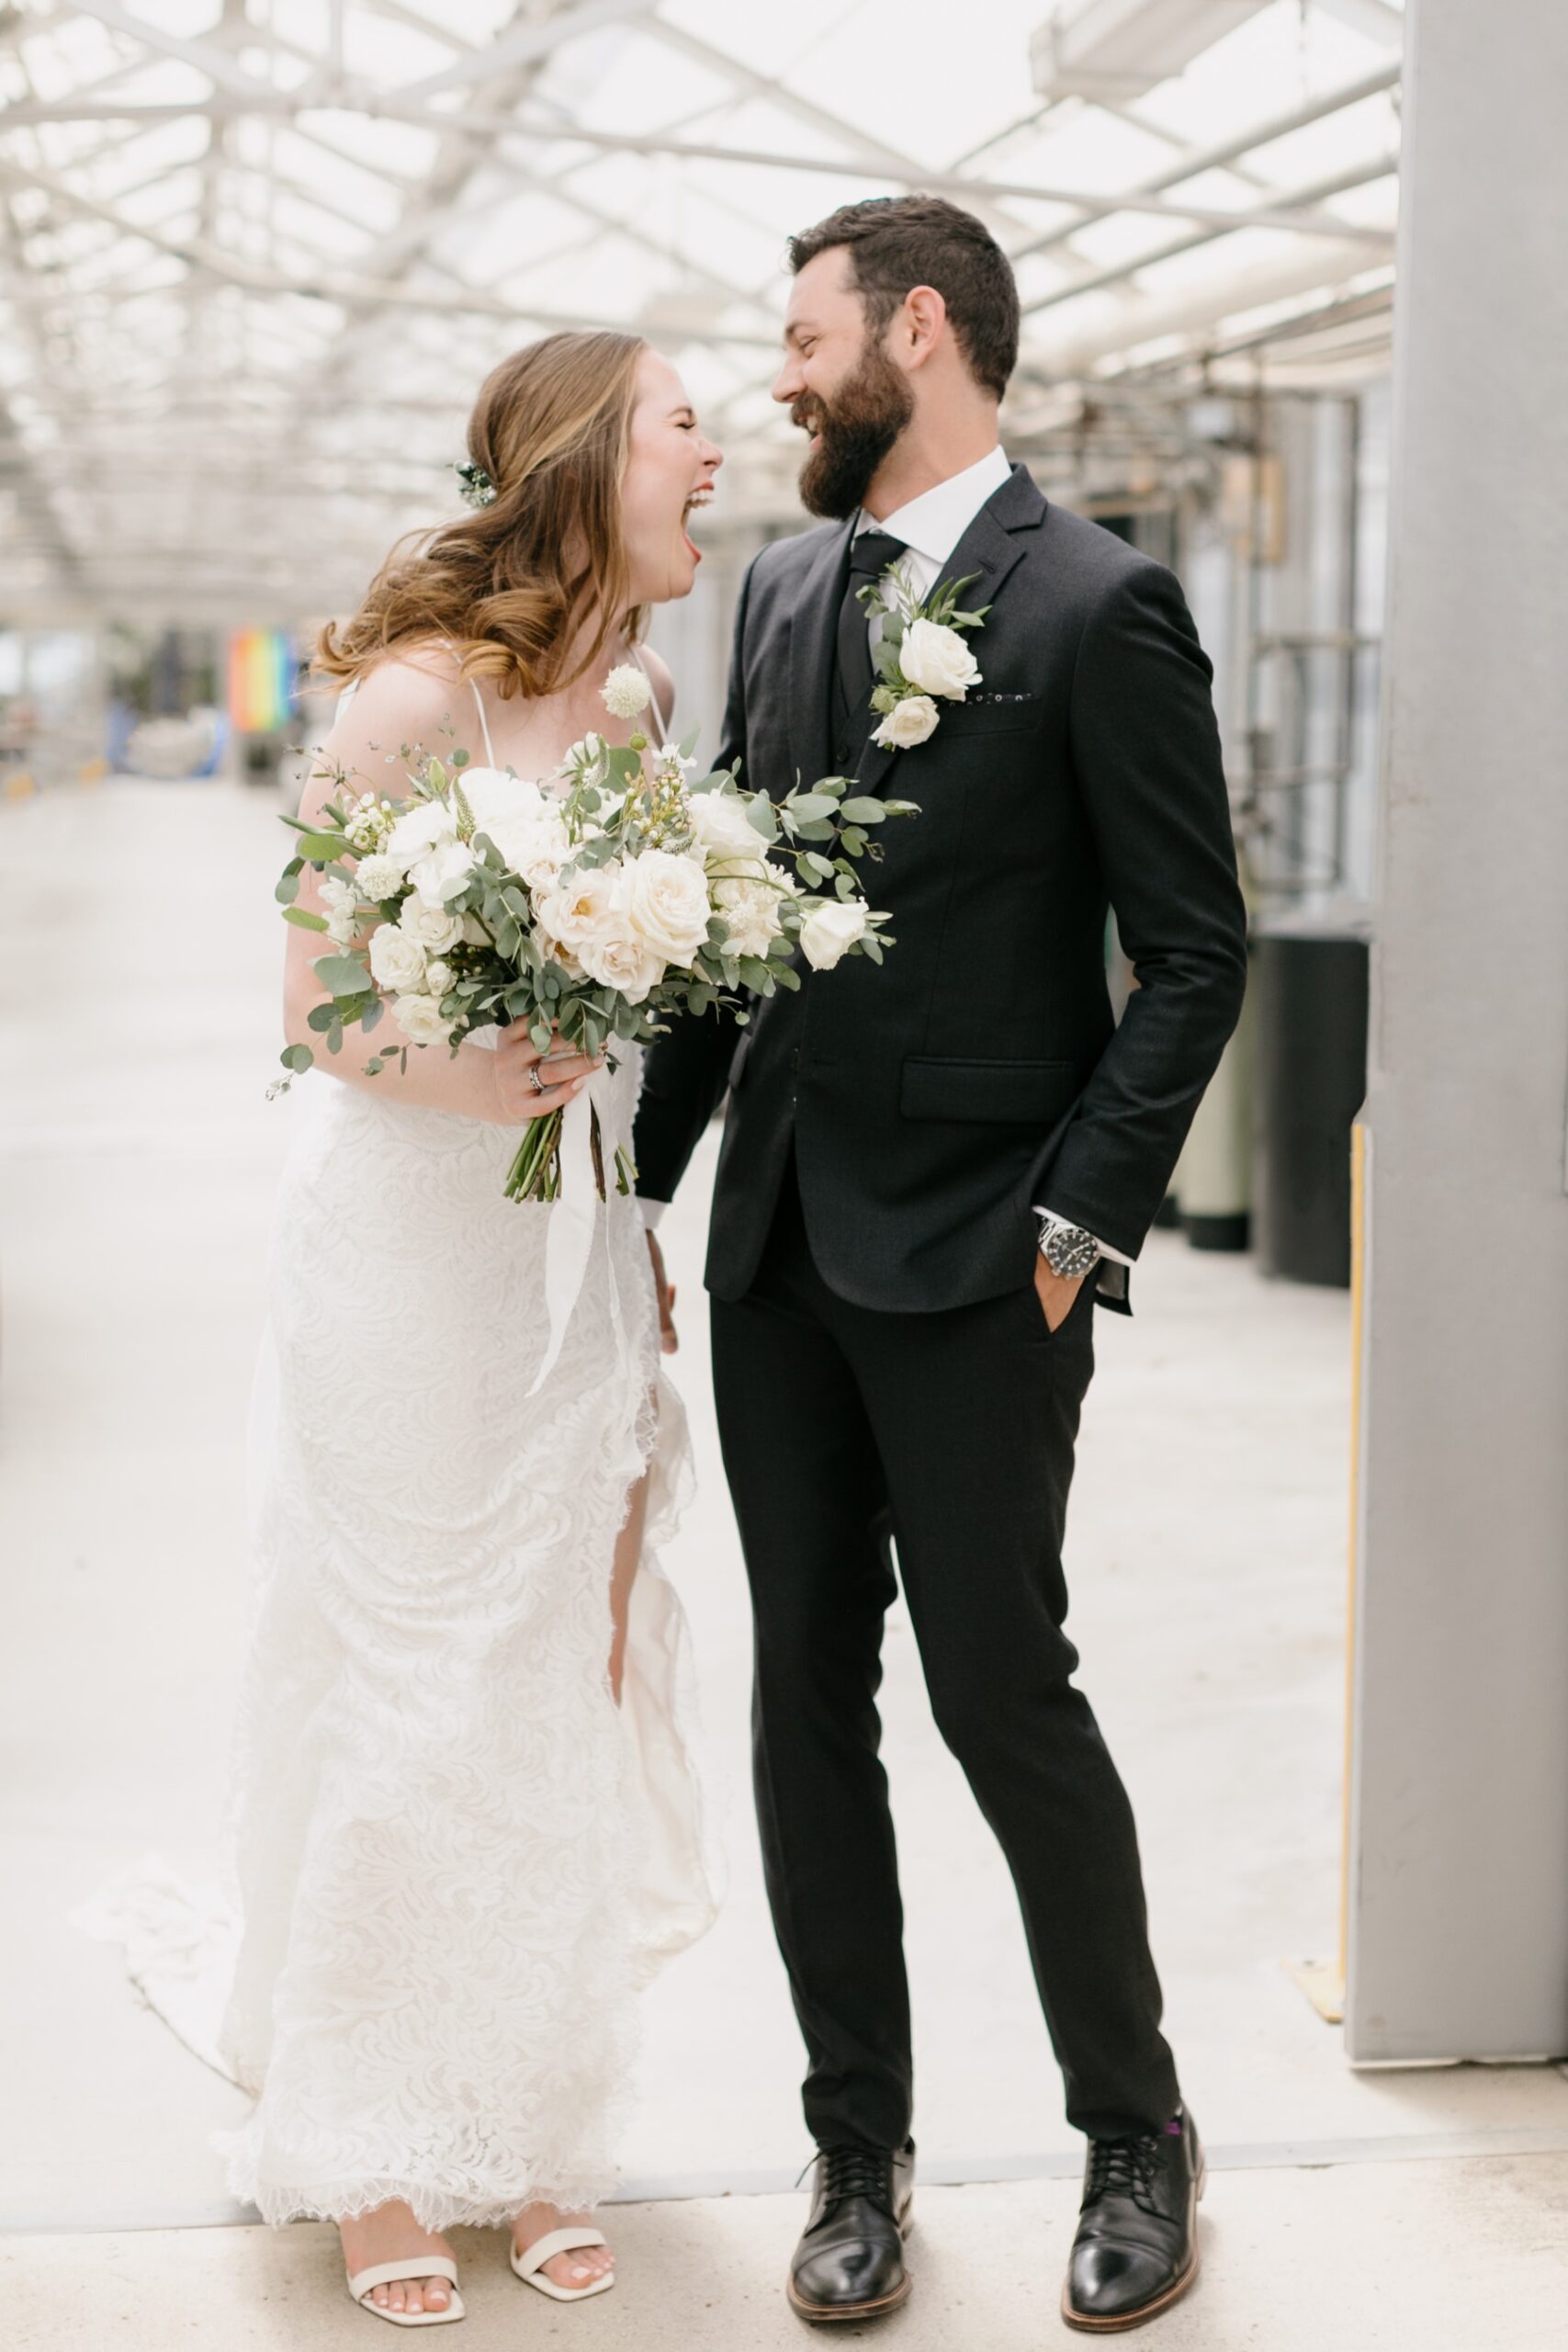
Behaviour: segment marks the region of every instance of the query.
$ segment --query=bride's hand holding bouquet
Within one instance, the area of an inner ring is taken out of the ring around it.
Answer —
[[[913,804],[853,796],[850,779],[829,776],[777,802],[742,789],[729,769],[692,780],[694,741],[657,748],[638,730],[623,751],[592,732],[572,745],[547,786],[469,763],[465,752],[412,762],[407,797],[349,797],[347,777],[310,822],[285,818],[299,835],[277,888],[287,921],[328,934],[333,948],[313,965],[325,998],[309,1012],[309,1026],[337,1054],[350,1027],[373,1034],[389,1005],[403,1041],[364,1064],[371,1077],[414,1047],[499,1035],[494,1087],[501,1115],[527,1124],[505,1186],[512,1198],[552,1201],[560,1192],[564,1112],[619,1042],[650,1042],[671,1017],[731,1008],[739,1023],[750,1020],[747,1000],[800,987],[796,960],[828,970],[849,954],[880,960],[888,934],[856,887],[856,862],[870,852],[872,830]],[[597,1192],[629,1191],[634,1172],[624,1143],[604,1136],[595,1102],[589,1130]],[[602,696],[612,716],[638,719],[650,696],[641,671],[628,664],[611,672]],[[317,871],[321,913],[294,904],[305,865]],[[288,1075],[312,1066],[312,1047],[295,1042],[281,1056]]]

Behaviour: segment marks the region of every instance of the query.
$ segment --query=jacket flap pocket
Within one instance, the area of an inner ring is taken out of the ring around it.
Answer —
[[[1051,1125],[1072,1102],[1081,1084],[1073,1064],[1064,1061],[978,1060],[924,1057],[905,1058],[902,1068],[900,1107],[904,1117],[953,1122],[996,1122],[1039,1127]]]

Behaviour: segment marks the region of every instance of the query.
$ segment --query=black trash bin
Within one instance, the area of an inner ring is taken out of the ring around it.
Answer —
[[[1287,915],[1263,920],[1256,926],[1252,981],[1258,1045],[1253,1239],[1260,1265],[1267,1273],[1312,1283],[1348,1288],[1351,1273],[1350,1134],[1365,1094],[1370,951],[1369,920],[1360,910],[1339,916]]]

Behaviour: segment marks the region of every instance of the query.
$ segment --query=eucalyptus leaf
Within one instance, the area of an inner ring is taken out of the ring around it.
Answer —
[[[298,845],[304,858],[314,864],[334,860],[344,852],[344,844],[342,835],[334,832],[306,831],[301,836]]]
[[[317,959],[313,967],[320,983],[334,997],[340,998],[357,995],[370,989],[372,985],[367,967],[356,956],[339,955]]]
[[[308,1045],[301,1042],[288,1045],[280,1055],[282,1064],[297,1073],[301,1074],[314,1066],[314,1054]]]
[[[798,826],[832,818],[837,812],[836,801],[831,795],[815,790],[809,793],[791,797],[786,803],[786,808]]]
[[[311,911],[288,903],[282,908],[283,919],[293,925],[314,933],[327,933],[329,926],[326,918]]]
[[[888,811],[881,799],[866,796],[845,800],[840,814],[845,821],[859,826],[869,826],[882,823]]]

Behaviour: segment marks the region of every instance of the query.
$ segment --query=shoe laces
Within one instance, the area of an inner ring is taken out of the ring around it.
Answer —
[[[1158,2219],[1161,2215],[1153,2197],[1164,2135],[1151,2132],[1115,2139],[1095,2139],[1091,2143],[1083,2204],[1085,2211],[1109,2194],[1129,2195],[1140,2210]]]
[[[820,2152],[821,2172],[820,2191],[824,2206],[856,2196],[865,2197],[885,2209],[888,2199],[888,2158],[884,2153],[854,2143],[827,2147]]]

